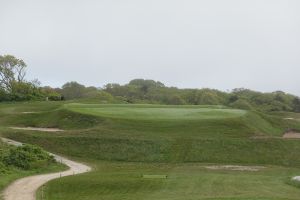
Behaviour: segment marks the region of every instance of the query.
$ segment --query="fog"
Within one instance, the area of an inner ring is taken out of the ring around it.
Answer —
[[[38,78],[44,85],[59,86],[68,81],[74,80],[87,85],[102,86],[107,83],[115,82],[123,84],[134,78],[141,78],[158,80],[169,86],[175,86],[181,88],[199,88],[206,87],[226,90],[243,87],[266,92],[278,90],[300,95],[300,0],[294,0],[149,0],[80,0],[0,0],[0,54],[11,54],[23,59],[28,64],[28,79]]]

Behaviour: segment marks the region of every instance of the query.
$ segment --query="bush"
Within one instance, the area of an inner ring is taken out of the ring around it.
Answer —
[[[240,99],[238,99],[238,100],[230,104],[230,106],[234,108],[247,110],[251,110],[252,108],[251,104],[246,100]]]
[[[9,166],[13,166],[22,169],[27,170],[45,166],[52,162],[55,162],[53,156],[49,155],[48,153],[44,151],[40,148],[36,146],[30,145],[24,145],[19,147],[13,148],[11,148],[6,156],[4,157],[3,161],[5,165]]]

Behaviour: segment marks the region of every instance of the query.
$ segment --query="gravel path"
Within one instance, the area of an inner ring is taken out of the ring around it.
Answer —
[[[3,194],[4,200],[35,200],[36,198],[36,193],[39,187],[40,187],[49,181],[55,179],[62,177],[67,176],[89,172],[92,168],[88,166],[78,162],[72,161],[63,157],[52,154],[58,162],[61,162],[71,168],[63,172],[53,173],[41,175],[32,176],[19,179],[14,182],[5,189]],[[3,141],[9,144],[19,146],[23,144],[9,139],[3,138],[2,139]]]

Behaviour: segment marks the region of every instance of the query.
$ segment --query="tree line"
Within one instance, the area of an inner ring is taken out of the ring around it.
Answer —
[[[223,105],[235,108],[252,110],[277,111],[287,111],[300,112],[300,100],[297,96],[279,91],[268,93],[264,93],[243,88],[234,89],[230,92],[225,92],[214,89],[205,88],[199,89],[181,89],[174,87],[168,87],[159,81],[139,79],[135,79],[126,84],[122,85],[115,83],[110,83],[101,88],[93,87],[87,87],[76,82],[69,82],[65,84],[60,88],[53,88],[49,86],[41,87],[39,81],[25,81],[26,69],[26,65],[23,61],[18,59],[13,56],[7,56],[0,56],[0,101],[48,100],[81,100],[79,99],[92,100],[101,103],[145,103],[156,104],[179,105]]]

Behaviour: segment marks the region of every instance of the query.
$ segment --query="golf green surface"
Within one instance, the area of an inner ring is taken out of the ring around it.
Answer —
[[[216,106],[216,107],[207,108],[199,106],[161,106],[139,105],[96,105],[74,104],[70,104],[65,107],[73,111],[78,112],[85,114],[90,114],[98,116],[113,118],[131,119],[152,120],[191,120],[212,119],[237,117],[245,114],[247,112],[243,110],[231,109],[222,109]]]

